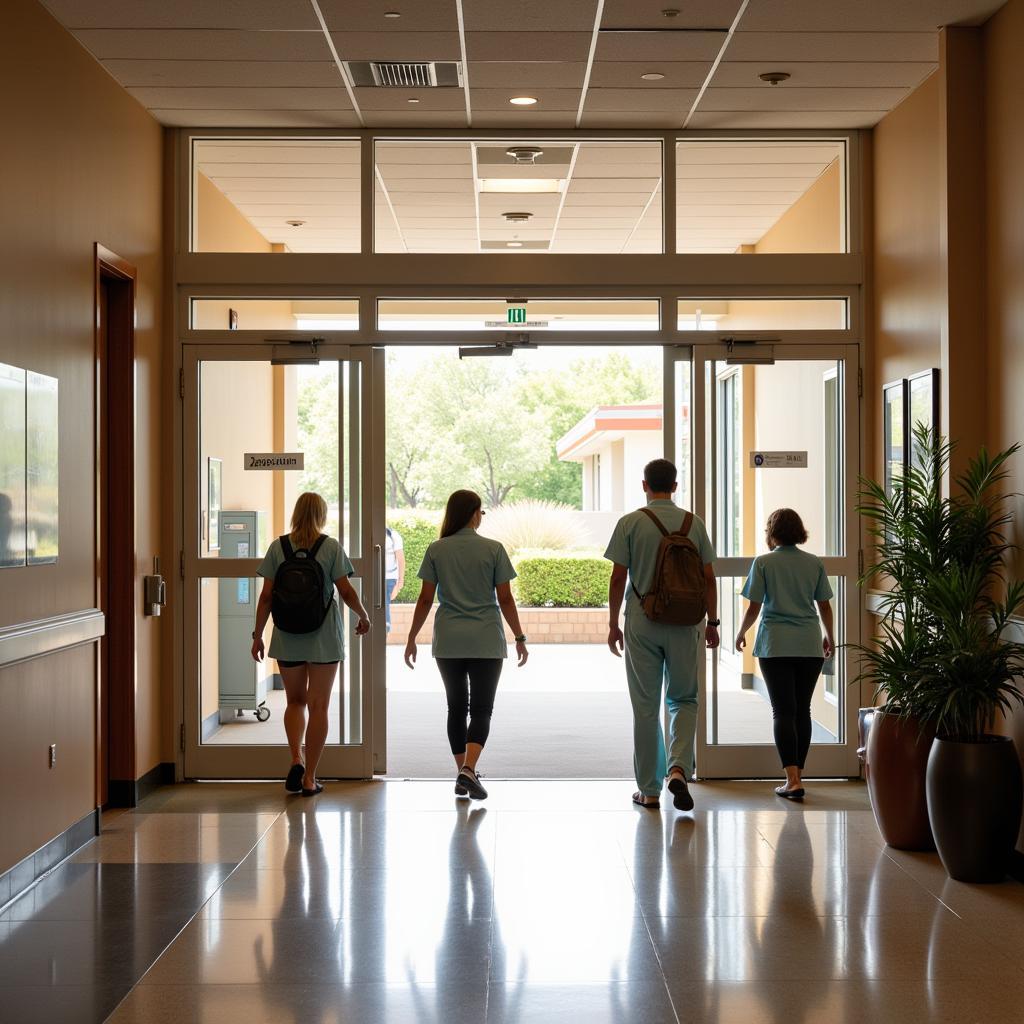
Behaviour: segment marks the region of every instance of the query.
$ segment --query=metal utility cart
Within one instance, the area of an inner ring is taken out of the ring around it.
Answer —
[[[253,660],[249,653],[256,605],[262,584],[259,578],[222,579],[218,580],[218,617],[219,705],[223,722],[226,711],[240,717],[245,711],[252,711],[259,722],[266,722],[272,713],[266,706],[267,682],[264,665]],[[267,518],[265,512],[220,510],[220,556],[224,558],[243,558],[260,557],[265,553],[267,540]]]

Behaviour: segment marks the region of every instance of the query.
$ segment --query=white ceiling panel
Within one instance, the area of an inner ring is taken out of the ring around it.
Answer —
[[[467,0],[463,3],[466,32],[508,32],[515,33],[547,31],[564,32],[589,32],[593,29],[597,6],[596,0],[481,0]]]
[[[276,30],[306,30],[319,32],[319,25],[309,0],[172,0],[41,0],[62,24],[69,28],[220,29]]]
[[[824,3],[819,0],[777,0],[773,2],[752,0],[741,22],[743,29],[761,31],[928,32],[946,25],[964,24],[980,25],[1004,4],[1005,0],[860,0],[852,3]]]
[[[726,60],[717,67],[713,80],[715,87],[761,87],[758,75],[767,70],[786,72],[792,76],[789,81],[775,88],[781,89],[795,87],[881,87],[913,89],[937,68],[932,62],[900,61],[875,62],[811,61],[773,62],[770,68],[763,62],[745,62]]]
[[[420,128],[465,128],[467,123],[465,109],[461,111],[423,111],[411,117],[407,112],[371,111],[367,112],[364,119],[367,126],[377,128],[406,128],[413,126]]]
[[[458,33],[454,31],[446,32],[362,32],[332,31],[331,36],[341,60],[410,61],[431,61],[438,60],[457,61],[462,58]]]
[[[620,61],[596,61],[593,67],[590,80],[590,88],[617,88],[653,91],[664,89],[695,88],[702,86],[710,70],[711,62],[707,60],[695,61],[650,61],[642,62]],[[648,73],[657,73],[665,76],[661,80],[650,82],[642,80],[641,76]]]
[[[379,0],[317,0],[329,29],[341,33],[349,32],[386,34],[416,32],[457,31],[457,14],[454,0],[415,0],[411,3],[383,3]],[[397,19],[384,18],[385,11],[398,11],[401,16]]]
[[[727,58],[736,61],[766,61],[773,64],[783,61],[805,61],[810,53],[819,61],[843,61],[874,62],[897,61],[934,62],[938,60],[938,33],[827,32],[744,32],[742,28],[734,35],[727,49]]]
[[[262,61],[267,60],[306,60],[321,61],[330,56],[322,32],[214,31],[179,29],[153,31],[126,29],[77,30],[73,33],[83,46],[99,59],[232,60]]]
[[[836,157],[838,151],[835,143],[811,141],[801,142],[774,142],[770,143],[715,141],[702,140],[698,142],[682,142],[677,145],[677,161],[678,165],[720,165],[724,163],[758,164],[763,166],[782,163],[810,163],[820,168]]]
[[[108,71],[126,88],[203,86],[224,87],[326,87],[341,86],[339,71],[333,61],[304,61],[128,60],[116,59],[103,62]]]
[[[584,129],[593,130],[607,129],[611,130],[630,129],[671,129],[680,128],[685,111],[680,112],[660,111],[599,111],[585,110],[582,117],[580,127]]]
[[[204,141],[197,143],[202,166],[228,167],[241,163],[248,164],[255,168],[266,166],[287,166],[292,174],[308,173],[314,176],[321,176],[329,172],[317,165],[324,164],[350,167],[359,163],[359,143],[354,141],[306,142],[295,142],[290,140],[276,144],[270,144],[254,140],[232,140],[228,141]]]
[[[586,71],[585,61],[571,61],[512,60],[508,61],[469,61],[469,80],[473,88],[499,89],[513,96],[526,89],[567,88],[581,89]]]
[[[143,88],[128,90],[147,108],[166,108],[207,110],[286,109],[305,110],[337,110],[351,107],[347,94],[340,84],[336,88],[322,89],[293,88],[289,89],[196,87],[192,88]]]
[[[514,57],[521,60],[587,62],[592,36],[592,32],[535,32],[520,31],[511,36],[509,32],[466,32],[467,58],[470,62],[481,61],[502,61]]]
[[[531,126],[547,128],[560,128],[571,129],[575,122],[575,111],[543,111],[534,109],[529,116],[524,116],[522,112],[511,109],[500,111],[473,111],[473,126],[480,128],[495,127],[499,128],[514,127],[527,131]]]
[[[605,0],[602,22],[602,28],[691,29],[729,29],[740,5],[740,0],[689,0],[685,3],[668,4],[663,0]],[[679,15],[667,19],[663,12],[666,8],[679,10]]]
[[[442,87],[442,88],[409,89],[391,88],[360,88],[354,90],[358,106],[363,112],[380,111],[403,111],[407,119],[416,117],[420,110],[431,111],[459,111],[465,118],[465,97],[463,89]],[[411,97],[417,99],[418,103],[412,105],[408,102]]]
[[[817,130],[869,128],[878,123],[889,111],[885,110],[870,111],[857,110],[853,111],[719,111],[699,112],[690,120],[689,128],[696,130],[721,129],[725,130],[764,129],[800,129]]]
[[[725,32],[684,31],[652,32],[614,32],[602,31],[599,36],[595,53],[595,61],[647,62],[652,60],[674,62],[703,61],[712,62],[718,54],[726,38]]]
[[[589,112],[605,111],[614,112],[640,111],[645,112],[667,112],[684,116],[697,97],[699,91],[692,89],[681,90],[661,89],[656,90],[634,89],[614,89],[590,88],[587,94],[585,110]]]
[[[765,85],[759,88],[709,88],[702,98],[699,109],[703,112],[724,111],[814,111],[843,110],[847,111],[891,109],[905,97],[907,90],[895,89],[804,88],[785,86],[773,87]]]
[[[354,128],[360,125],[353,110],[317,110],[311,111],[289,110],[222,110],[170,109],[154,108],[149,111],[159,123],[169,127],[228,128],[250,128],[255,130],[270,128]]]
[[[575,112],[578,108],[581,89],[539,89],[531,93],[539,102],[530,108],[528,113],[519,113],[522,123],[528,124],[532,114],[545,111],[570,111]],[[471,106],[474,113],[485,111],[503,111],[516,112],[508,100],[516,94],[510,90],[482,89],[473,87],[470,92]]]

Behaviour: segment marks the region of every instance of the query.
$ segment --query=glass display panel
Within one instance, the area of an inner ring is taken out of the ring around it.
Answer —
[[[509,331],[521,330],[536,331],[655,331],[659,329],[660,302],[656,299],[491,299],[381,299],[376,306],[379,330],[410,331],[477,331],[494,330],[497,339]]]
[[[25,370],[0,363],[0,567],[24,566],[26,558],[25,546],[26,536],[26,395]]]
[[[847,251],[846,222],[845,144],[841,141],[819,140],[705,139],[677,143],[677,252],[685,253],[755,254],[760,253],[835,253]]]
[[[420,253],[511,252],[611,253],[662,253],[661,143],[657,141],[509,141],[491,140],[382,141],[375,144],[375,251]]]
[[[27,560],[30,565],[56,562],[59,551],[59,388],[58,379],[29,371],[26,375],[26,486],[27,522],[26,545]]]
[[[678,300],[677,317],[678,329],[687,331],[792,330],[842,330],[848,327],[848,306],[846,298],[797,298],[761,299],[727,298],[688,298]]]
[[[265,137],[193,139],[192,147],[192,198],[191,251],[231,253],[343,253],[360,251],[360,144],[358,140]]]
[[[357,299],[269,297],[260,298],[212,297],[208,298],[192,298],[190,305],[190,328],[196,330],[336,331],[356,331],[359,325]]]
[[[200,580],[200,671],[199,734],[201,744],[209,746],[246,745],[282,747],[282,757],[287,758],[287,742],[283,721],[286,699],[279,663],[269,656],[259,663],[251,656],[251,635],[263,579],[256,576],[249,578],[204,578]],[[328,746],[361,743],[362,713],[360,682],[363,640],[354,634],[356,619],[347,608],[341,607],[346,655],[336,675],[329,710]],[[265,648],[269,652],[273,626],[269,622],[264,633]],[[361,593],[361,581],[353,578],[352,583]]]

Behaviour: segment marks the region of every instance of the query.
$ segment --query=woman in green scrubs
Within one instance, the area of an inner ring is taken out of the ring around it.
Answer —
[[[495,695],[507,649],[501,616],[513,631],[519,667],[525,664],[529,655],[509,582],[517,576],[502,543],[477,534],[484,512],[480,496],[471,490],[458,490],[449,497],[439,539],[428,547],[418,574],[423,583],[414,611],[405,653],[406,664],[414,669],[417,653],[416,638],[428,615],[436,592],[439,606],[434,619],[432,649],[446,691],[448,711],[447,733],[457,768],[455,794],[484,800],[488,796],[475,770],[488,735]]]
[[[787,777],[785,784],[774,789],[779,797],[800,801],[805,795],[802,774],[812,735],[811,699],[825,659],[834,654],[833,614],[830,602],[833,593],[821,559],[796,547],[809,539],[799,514],[785,507],[770,514],[765,530],[770,553],[756,557],[742,591],[749,603],[734,643],[738,652],[746,646],[746,634],[763,610],[752,653],[759,659],[762,677],[768,690],[773,712],[774,739]]]

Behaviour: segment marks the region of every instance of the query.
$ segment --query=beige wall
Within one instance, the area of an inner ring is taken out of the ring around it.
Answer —
[[[272,252],[271,244],[264,237],[205,175],[197,172],[196,181],[195,251],[204,252]]]
[[[9,150],[0,166],[0,220],[5,238],[0,261],[0,319],[4,323],[0,360],[58,377],[60,384],[60,559],[57,565],[3,570],[0,592],[0,626],[95,606],[94,245],[98,241],[138,267],[137,331],[138,383],[135,550],[138,576],[148,572],[153,554],[163,554],[165,567],[173,565],[169,552],[160,550],[163,473],[160,464],[162,325],[162,129],[34,0],[6,0],[0,44],[0,85]],[[94,808],[96,685],[93,648],[83,648],[0,671],[0,768],[7,796],[0,838],[0,871],[5,869]],[[137,770],[140,775],[170,755],[161,741],[160,700],[161,629],[164,620],[137,617]],[[41,771],[50,742],[58,742],[58,767]]]
[[[874,211],[872,220],[874,281],[873,342],[865,384],[866,410],[870,410],[872,449],[864,468],[878,479],[882,472],[882,436],[880,395],[882,384],[940,364],[943,292],[939,216],[941,202],[940,149],[940,75],[935,74],[926,81],[874,129],[873,162]]]
[[[841,178],[839,160],[831,163],[817,180],[758,242],[753,249],[757,253],[833,253],[843,251],[841,231],[842,227]]]

